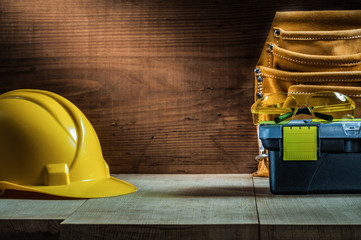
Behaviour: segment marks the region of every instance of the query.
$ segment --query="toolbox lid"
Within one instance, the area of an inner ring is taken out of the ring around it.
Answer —
[[[318,138],[322,139],[323,138],[343,138],[341,139],[350,138],[361,138],[361,132],[360,134],[361,127],[361,123],[360,119],[352,121],[336,121],[329,123],[322,123],[316,122],[311,119],[305,120],[293,120],[288,123],[284,125],[275,124],[274,122],[265,122],[260,125],[260,130],[259,135],[260,139],[282,139],[282,128],[285,126],[318,126]]]
[[[284,125],[281,125],[270,122],[266,122],[260,125],[259,136],[265,149],[272,151],[282,151],[283,161],[291,161],[295,160],[302,161],[317,160],[315,156],[319,152],[348,153],[361,153],[361,123],[360,119],[352,121],[340,121],[328,123],[321,123],[310,120],[293,120]]]

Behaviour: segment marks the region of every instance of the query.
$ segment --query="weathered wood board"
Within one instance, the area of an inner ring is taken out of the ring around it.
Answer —
[[[361,194],[337,194],[303,195],[274,195],[270,193],[269,186],[269,180],[266,178],[253,178],[255,187],[257,206],[260,224],[260,239],[342,239],[361,239]]]
[[[122,196],[109,198],[88,200],[61,224],[61,239],[67,239],[258,239],[258,222],[252,180],[251,175],[233,174],[227,175],[223,174],[211,175],[164,175],[116,175],[121,179],[128,181],[138,187],[138,192]]]
[[[58,239],[60,234],[60,223],[85,202],[85,200],[42,200],[28,199],[0,199],[0,239],[53,239]]]

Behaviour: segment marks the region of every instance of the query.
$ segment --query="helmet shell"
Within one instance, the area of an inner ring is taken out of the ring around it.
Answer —
[[[23,89],[8,92],[0,95],[0,189],[11,189],[41,192],[60,196],[85,198],[111,196],[133,192],[137,189],[133,185],[111,177],[107,163],[103,159],[100,142],[94,129],[86,117],[74,104],[57,94],[41,90]]]

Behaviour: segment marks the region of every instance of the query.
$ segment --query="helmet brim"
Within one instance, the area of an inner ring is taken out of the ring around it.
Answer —
[[[20,185],[9,182],[4,181],[0,181],[0,190],[12,189],[14,190],[36,192],[58,196],[64,197],[75,198],[94,198],[109,197],[128,194],[136,191],[138,189],[131,184],[116,178],[112,177],[109,178],[80,181],[74,181],[67,185],[47,186],[28,186]]]

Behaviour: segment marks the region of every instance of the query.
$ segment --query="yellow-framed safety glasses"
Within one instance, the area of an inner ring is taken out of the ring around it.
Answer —
[[[275,93],[267,95],[259,99],[252,105],[251,109],[254,124],[256,125],[263,121],[273,121],[278,124],[284,124],[293,119],[306,119],[313,118],[317,121],[324,122],[330,122],[334,119],[348,119],[352,121],[355,107],[354,101],[346,95],[337,92],[327,91],[321,91],[306,95],[302,95],[282,93]]]

